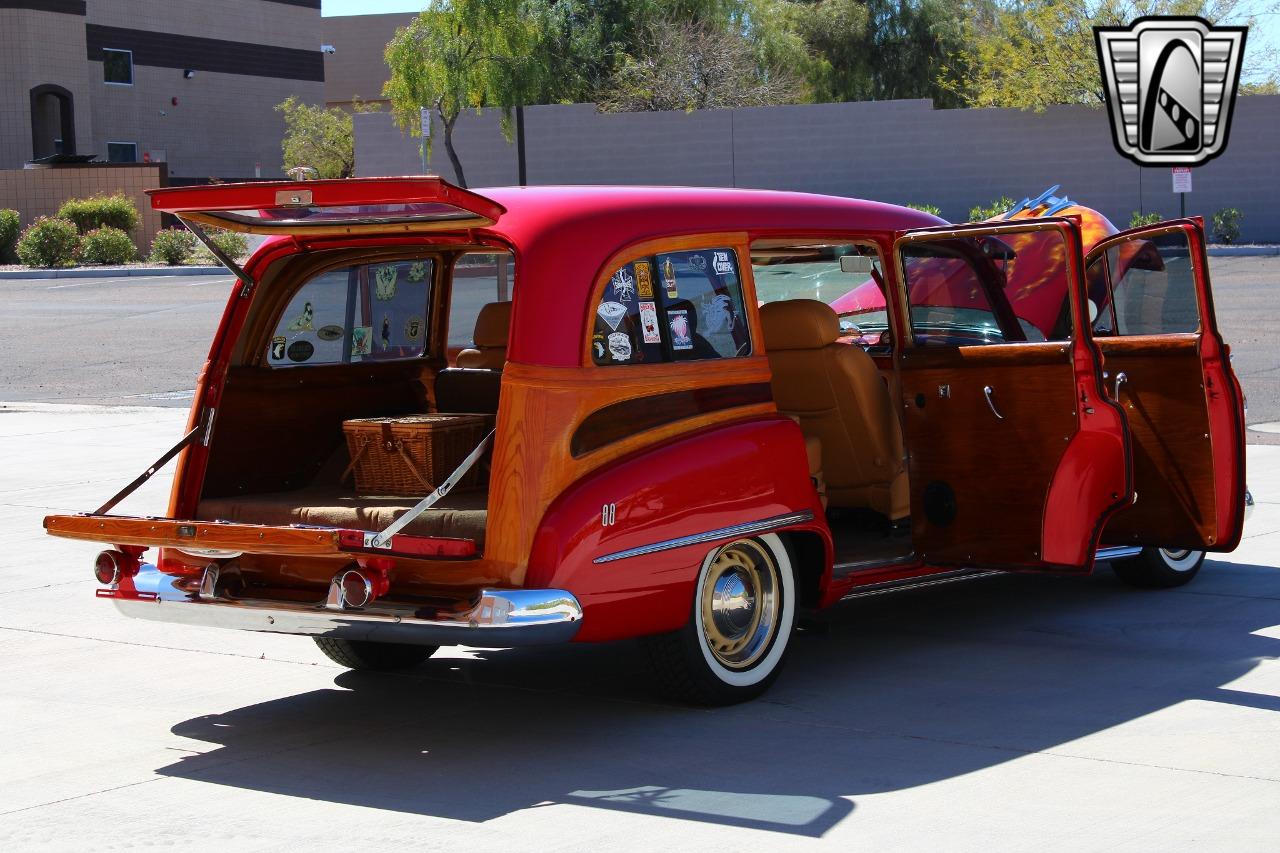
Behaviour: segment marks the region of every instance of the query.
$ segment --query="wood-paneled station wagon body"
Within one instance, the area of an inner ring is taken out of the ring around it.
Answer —
[[[1206,551],[1230,551],[1240,539],[1244,509],[1242,396],[1214,321],[1201,223],[1182,219],[1120,234],[1094,212],[1057,199],[1031,200],[1004,220],[956,227],[924,213],[880,203],[802,194],[679,188],[513,188],[469,193],[432,177],[240,185],[156,190],[152,203],[201,233],[209,226],[273,235],[242,267],[201,377],[185,438],[159,461],[177,460],[168,516],[137,519],[99,512],[45,519],[49,533],[110,544],[94,565],[104,596],[132,617],[312,636],[329,656],[350,667],[407,668],[446,644],[488,647],[643,638],[663,684],[694,701],[722,704],[758,695],[777,675],[799,615],[863,594],[997,571],[1085,573],[1106,558],[1132,583],[1169,586],[1191,579]]]

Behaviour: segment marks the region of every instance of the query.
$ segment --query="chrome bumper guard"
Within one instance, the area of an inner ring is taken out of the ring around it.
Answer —
[[[134,591],[111,587],[97,590],[100,597],[112,598],[118,610],[126,616],[156,621],[272,633],[320,636],[356,640],[427,645],[461,645],[489,648],[561,643],[570,641],[580,628],[583,613],[577,599],[567,591],[539,589],[484,589],[470,610],[447,613],[382,600],[360,609],[335,609],[323,602],[309,603],[234,598],[210,591],[211,585],[162,573],[150,564],[142,564],[132,580]]]

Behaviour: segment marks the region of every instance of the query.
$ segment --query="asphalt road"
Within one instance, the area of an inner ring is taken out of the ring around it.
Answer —
[[[186,406],[233,283],[230,276],[0,281],[0,327],[8,331],[0,361],[0,401],[45,401]],[[1211,269],[1219,324],[1236,357],[1234,364],[1248,394],[1250,423],[1280,421],[1280,257],[1211,258]],[[1267,441],[1268,435],[1251,431],[1250,440]]]
[[[1280,522],[1280,447],[1250,447],[1250,472],[1261,502],[1239,551],[1211,559],[1191,586],[1162,592],[1128,590],[1105,569],[1088,579],[1009,576],[852,602],[830,613],[829,631],[800,634],[779,680],[762,700],[727,709],[693,709],[655,700],[640,650],[630,643],[517,650],[445,649],[408,675],[349,674],[301,638],[127,620],[94,594],[89,568],[98,546],[40,535],[43,514],[89,508],[148,463],[182,426],[178,410],[17,405],[0,413],[0,447],[23,464],[0,467],[0,626],[0,851],[69,851],[148,848],[231,851],[460,850],[473,851],[940,851],[1275,851],[1280,828]],[[124,513],[163,512],[167,468],[119,508]]]

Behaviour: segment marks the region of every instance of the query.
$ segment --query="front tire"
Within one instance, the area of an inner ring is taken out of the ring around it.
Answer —
[[[1112,561],[1112,568],[1120,579],[1129,585],[1142,588],[1175,588],[1189,583],[1198,573],[1205,559],[1205,551],[1145,547],[1138,556]]]
[[[674,699],[700,705],[726,705],[747,701],[763,693],[777,677],[788,650],[795,623],[796,596],[794,572],[789,553],[778,535],[769,534],[754,538],[736,540],[710,552],[704,560],[697,579],[690,621],[677,632],[642,638],[660,688]]]
[[[360,641],[317,636],[312,638],[321,651],[331,660],[340,665],[353,670],[391,672],[411,669],[421,664],[438,650],[437,646]]]

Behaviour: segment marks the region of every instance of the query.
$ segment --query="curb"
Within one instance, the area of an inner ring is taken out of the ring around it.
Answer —
[[[160,276],[232,275],[226,267],[220,266],[180,266],[109,268],[43,269],[0,271],[0,280],[76,278],[100,278]]]
[[[1253,256],[1280,256],[1280,246],[1216,246],[1207,248],[1207,252],[1210,257]]]

